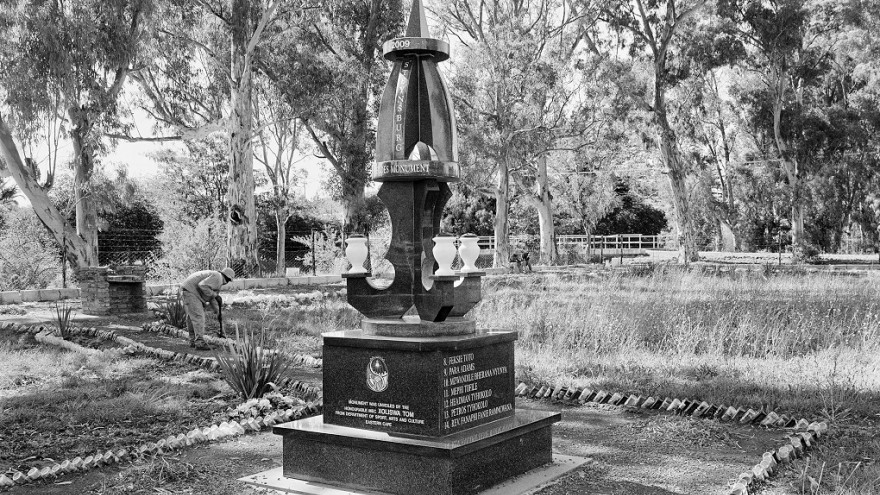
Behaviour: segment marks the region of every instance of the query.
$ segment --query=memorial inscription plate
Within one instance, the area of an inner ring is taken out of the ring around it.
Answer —
[[[416,352],[412,350],[324,345],[325,384],[324,415],[325,423],[386,432],[438,436],[461,431],[514,415],[514,369],[513,340],[461,349],[424,349]]]

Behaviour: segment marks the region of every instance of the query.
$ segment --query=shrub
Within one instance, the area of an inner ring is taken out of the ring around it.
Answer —
[[[30,209],[12,209],[5,219],[6,225],[0,234],[0,291],[11,290],[40,289],[48,287],[60,276],[60,257],[53,241]]]
[[[285,396],[279,393],[271,392],[264,395],[264,397],[259,399],[255,398],[246,401],[227,413],[229,419],[239,420],[263,416],[274,410],[282,410],[305,404],[303,400],[298,398]]]
[[[174,222],[166,221],[161,236],[163,257],[157,261],[156,275],[159,280],[178,280],[198,270],[213,269],[221,269],[224,265],[224,253],[226,236],[225,223],[215,218],[205,218],[200,220],[193,226],[180,222]]]
[[[268,340],[265,330],[258,333],[252,330],[245,330],[241,334],[236,326],[236,334],[234,342],[228,344],[224,353],[214,353],[219,364],[224,379],[239,396],[246,400],[263,397],[267,393],[279,388],[276,384],[291,366],[290,360],[283,354],[265,346]]]
[[[175,299],[160,304],[158,310],[163,320],[168,324],[180,329],[186,329],[187,323],[186,319],[187,317],[180,295]]]
[[[56,301],[55,306],[55,318],[57,329],[57,335],[63,339],[68,340],[70,338],[73,326],[71,320],[73,312],[73,307],[64,302],[60,306]]]
[[[344,250],[340,247],[341,241],[341,237],[335,232],[331,231],[327,233],[315,232],[315,239],[314,262],[319,273],[340,273],[347,268],[347,262],[344,256]],[[290,239],[294,242],[302,245],[310,250],[301,257],[295,258],[299,261],[301,261],[305,270],[309,270],[313,262],[313,254],[311,250],[312,242],[312,238],[308,236],[292,236]]]

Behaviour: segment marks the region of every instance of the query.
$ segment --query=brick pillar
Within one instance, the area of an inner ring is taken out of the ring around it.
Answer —
[[[110,313],[110,285],[107,278],[109,271],[107,267],[90,267],[77,270],[77,277],[80,287],[80,292],[83,308],[83,313],[93,315],[106,315]]]

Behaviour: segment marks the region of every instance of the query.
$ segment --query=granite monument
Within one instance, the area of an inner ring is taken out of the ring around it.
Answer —
[[[483,273],[473,266],[479,253],[476,236],[466,235],[458,239],[440,232],[441,213],[451,195],[449,183],[459,180],[456,131],[452,100],[437,65],[449,57],[449,44],[429,36],[422,0],[414,0],[405,36],[384,43],[383,53],[394,64],[381,101],[372,179],[382,183],[378,195],[389,211],[393,235],[386,257],[395,269],[389,287],[378,286],[363,265],[367,255],[364,237],[350,236],[346,253],[353,266],[345,276],[349,303],[365,316],[360,329],[323,334],[324,415],[275,426],[273,432],[283,436],[283,477],[304,482],[291,491],[309,492],[311,487],[331,486],[351,490],[422,495],[476,493],[506,479],[551,462],[551,425],[560,419],[559,413],[516,410],[514,398],[514,330],[479,329],[466,315],[480,300]],[[465,264],[459,271],[451,268],[457,252]]]

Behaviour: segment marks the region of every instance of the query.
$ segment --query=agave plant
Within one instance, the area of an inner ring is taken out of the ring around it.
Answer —
[[[160,304],[158,310],[163,320],[168,324],[180,329],[186,329],[186,319],[187,317],[181,297],[178,295],[176,299]]]
[[[253,330],[246,330],[241,333],[236,325],[235,339],[227,344],[224,353],[213,352],[218,362],[224,379],[230,386],[242,399],[247,400],[261,397],[265,394],[279,388],[276,384],[291,366],[290,360],[282,353],[266,347],[267,339],[266,332],[261,329],[258,333]]]
[[[68,341],[72,333],[73,326],[71,321],[73,313],[73,307],[66,303],[62,303],[60,306],[56,301],[55,306],[55,317],[58,336]]]

